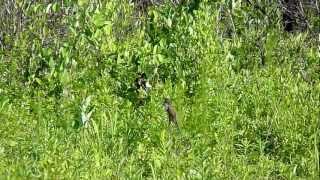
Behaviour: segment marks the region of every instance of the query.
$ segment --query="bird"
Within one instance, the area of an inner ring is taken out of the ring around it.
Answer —
[[[145,73],[138,73],[138,77],[135,80],[135,86],[137,90],[138,90],[142,88],[145,92],[146,90],[146,92],[150,90],[152,86],[150,84],[148,81],[147,77]]]
[[[178,128],[177,115],[176,111],[172,104],[171,100],[169,98],[165,98],[164,101],[164,105],[165,111],[166,111],[168,115],[169,123],[172,123],[175,124]]]
[[[132,99],[135,104],[139,106],[142,105],[144,105],[149,98],[150,100],[150,91],[152,87],[149,82],[147,77],[146,73],[142,72],[139,72],[136,77],[132,88],[130,88],[134,93],[132,97],[134,99]]]

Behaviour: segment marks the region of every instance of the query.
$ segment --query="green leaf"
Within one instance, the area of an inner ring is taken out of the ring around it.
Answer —
[[[106,24],[106,18],[104,14],[100,13],[96,14],[93,16],[93,22],[95,26],[100,27],[101,27]]]
[[[172,25],[172,21],[169,17],[167,20],[167,24],[170,29]]]
[[[83,7],[87,5],[88,4],[88,0],[78,0],[78,5],[81,7]]]
[[[9,140],[9,146],[13,147],[18,145],[19,144],[15,141],[11,140],[10,142]]]
[[[47,14],[50,13],[51,7],[52,7],[52,3],[51,3],[47,6],[46,11]]]

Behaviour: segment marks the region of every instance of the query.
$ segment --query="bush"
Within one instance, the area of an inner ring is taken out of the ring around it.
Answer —
[[[4,2],[0,3],[0,31],[0,139],[0,177],[19,178],[77,178],[94,179],[117,178],[162,178],[166,179],[181,178],[201,179],[268,178],[274,179],[303,178],[310,179],[318,177],[319,167],[319,138],[320,132],[319,111],[320,87],[319,83],[320,57],[318,41],[314,36],[319,18],[310,14],[310,31],[286,33],[282,23],[282,10],[277,4],[264,1],[260,4],[244,3],[229,1],[166,1],[141,7],[140,1],[82,1]],[[179,128],[170,126],[162,104],[165,97],[170,97],[177,112]],[[135,86],[135,81],[144,72],[152,87],[149,92]]]

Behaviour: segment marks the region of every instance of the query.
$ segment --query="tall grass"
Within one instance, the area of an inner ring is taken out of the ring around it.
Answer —
[[[196,10],[188,1],[180,6],[167,4],[151,7],[141,17],[137,14],[133,4],[112,0],[93,3],[87,1],[56,3],[37,3],[25,5],[24,15],[34,21],[26,24],[22,31],[11,39],[6,36],[4,41],[8,46],[0,48],[0,179],[78,179],[148,178],[157,179],[314,179],[319,178],[320,92],[319,76],[320,58],[318,40],[309,32],[290,34],[283,32],[278,21],[262,17],[248,6],[237,4],[230,7],[227,2],[201,2]],[[170,97],[177,112],[179,129],[169,125],[163,106],[163,97]],[[134,90],[134,81],[139,72],[146,72],[153,89],[145,94]],[[58,24],[50,24],[50,17],[60,13],[65,14],[56,20]],[[280,18],[279,11],[275,6],[267,10],[276,11],[270,17]],[[65,30],[61,37],[57,35],[58,26]]]

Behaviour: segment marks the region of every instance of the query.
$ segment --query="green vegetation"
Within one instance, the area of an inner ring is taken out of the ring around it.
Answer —
[[[252,5],[222,1],[186,1],[178,6],[168,3],[149,7],[145,12],[124,0],[93,1],[81,0],[77,2],[66,0],[61,3],[39,3],[28,1],[17,1],[11,8],[14,13],[21,11],[25,18],[23,22],[15,23],[15,18],[3,17],[1,30],[0,61],[0,179],[111,179],[116,178],[129,179],[265,179],[318,179],[320,170],[319,162],[320,154],[320,54],[319,17],[310,14],[308,31],[288,33],[282,30],[281,11],[276,3],[265,5],[265,15]],[[169,125],[163,106],[163,97],[170,97],[177,111],[179,129]],[[134,91],[134,83],[137,73],[145,72],[153,88],[147,93]],[[89,120],[85,127],[82,120]]]

